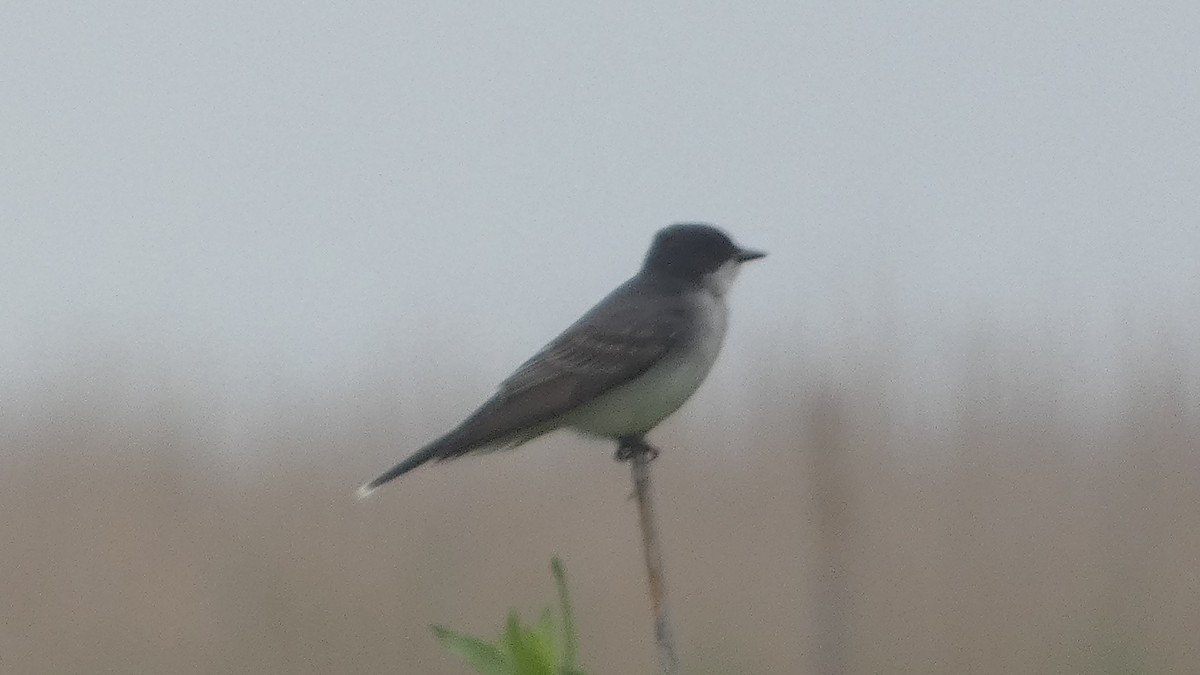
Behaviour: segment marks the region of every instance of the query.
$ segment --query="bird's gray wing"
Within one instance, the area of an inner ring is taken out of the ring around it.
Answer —
[[[651,287],[636,277],[617,289],[521,366],[501,384],[496,394],[458,427],[440,441],[437,459],[448,459],[488,446],[503,446],[523,442],[552,429],[555,418],[642,374],[679,345],[687,330],[691,314],[685,297]]]

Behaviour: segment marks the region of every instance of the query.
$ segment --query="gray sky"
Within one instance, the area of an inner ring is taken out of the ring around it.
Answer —
[[[1125,3],[687,3],[420,3],[390,2],[4,3],[0,10],[0,228],[0,369],[16,385],[111,353],[200,373],[229,392],[268,389],[279,381],[343,384],[385,356],[400,370],[454,357],[486,383],[498,378],[635,269],[655,228],[677,220],[710,220],[772,256],[745,274],[735,292],[735,316],[726,361],[747,362],[763,343],[789,358],[820,361],[848,335],[883,330],[879,309],[890,308],[889,332],[903,348],[936,355],[939,339],[982,320],[1018,333],[1042,331],[1063,353],[1102,354],[1162,318],[1195,333],[1200,297],[1200,3]]]

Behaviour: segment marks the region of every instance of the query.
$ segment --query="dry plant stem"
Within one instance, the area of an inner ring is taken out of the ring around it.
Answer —
[[[651,489],[650,464],[657,452],[639,440],[636,446],[622,444],[622,450],[633,450],[630,459],[635,498],[637,502],[654,621],[655,637],[662,672],[666,675],[672,675],[678,671],[678,659],[676,654],[667,600],[660,541],[658,535]]]

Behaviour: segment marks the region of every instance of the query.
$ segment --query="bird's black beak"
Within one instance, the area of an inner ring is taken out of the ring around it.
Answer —
[[[736,255],[736,258],[739,263],[759,259],[768,255],[764,252],[750,249],[739,249]]]

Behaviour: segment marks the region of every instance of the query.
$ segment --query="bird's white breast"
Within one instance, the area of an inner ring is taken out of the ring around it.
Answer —
[[[697,320],[694,325],[695,334],[679,351],[670,355],[637,378],[601,396],[571,413],[565,423],[585,433],[610,437],[645,433],[679,408],[701,385],[716,359],[721,347],[726,329],[727,309],[723,298],[705,289],[695,293],[691,299],[696,303]]]

